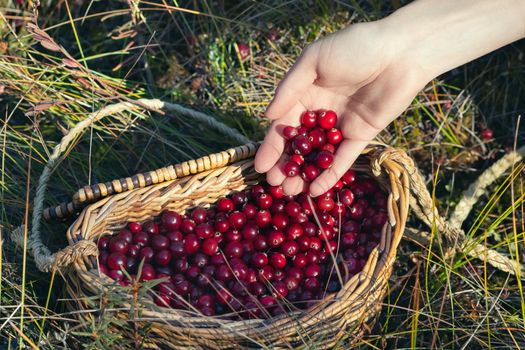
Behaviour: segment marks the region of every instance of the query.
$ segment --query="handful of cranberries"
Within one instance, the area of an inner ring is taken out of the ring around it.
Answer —
[[[143,223],[132,222],[114,236],[105,236],[98,239],[100,271],[123,285],[129,285],[134,280],[145,281],[162,278],[167,279],[153,288],[152,295],[157,305],[187,310],[190,304],[205,315],[226,315],[239,318],[263,318],[289,311],[309,307],[329,293],[337,292],[343,283],[362,269],[371,251],[379,242],[383,225],[387,221],[385,193],[381,191],[376,181],[349,170],[333,189],[314,200],[304,193],[297,196],[284,196],[281,187],[264,184],[255,185],[251,189],[237,192],[222,198],[209,208],[197,207],[187,214],[165,211],[159,217]]]
[[[327,169],[332,165],[337,147],[343,141],[343,136],[340,130],[335,127],[337,123],[337,116],[335,112],[330,110],[322,110],[318,111],[306,111],[302,114],[300,119],[301,125],[298,127],[286,126],[283,130],[283,135],[287,141],[285,147],[285,153],[289,159],[284,163],[283,172],[287,177],[291,177],[299,175],[307,182],[311,182],[317,178],[323,169]]]

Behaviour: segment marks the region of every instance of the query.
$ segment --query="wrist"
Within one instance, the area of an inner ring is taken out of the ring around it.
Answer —
[[[525,37],[525,0],[418,0],[400,9],[381,21],[386,32],[396,33],[393,41],[397,47],[396,52],[399,60],[407,60],[420,68],[428,81],[443,73],[521,38]]]

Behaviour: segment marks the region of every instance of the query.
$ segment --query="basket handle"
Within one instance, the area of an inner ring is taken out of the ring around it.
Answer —
[[[229,127],[212,117],[205,114],[179,105],[166,102],[156,99],[141,99],[137,100],[129,100],[109,105],[89,114],[85,119],[73,127],[62,139],[60,143],[56,145],[39,179],[35,197],[30,231],[22,225],[12,231],[11,238],[15,244],[22,246],[26,243],[28,249],[32,254],[39,270],[47,272],[55,268],[69,264],[76,255],[72,249],[67,248],[53,255],[42,241],[40,232],[44,206],[44,196],[50,179],[58,164],[62,159],[62,155],[72,141],[91,125],[103,118],[120,112],[138,109],[144,109],[157,112],[173,112],[188,116],[198,121],[203,122],[241,143],[247,143],[251,141],[236,130]],[[82,250],[86,254],[97,254],[94,244],[88,249],[89,243],[81,243],[86,246]],[[242,145],[239,151],[233,149],[234,156],[244,154],[245,149]],[[257,146],[245,146],[251,149]]]
[[[525,277],[525,268],[519,263],[496,251],[476,242],[471,238],[465,235],[464,231],[459,227],[451,223],[440,215],[428,190],[421,174],[411,158],[403,151],[392,148],[386,148],[377,159],[372,160],[372,168],[374,172],[380,171],[380,164],[387,158],[396,162],[405,169],[408,174],[410,181],[410,205],[417,217],[425,223],[430,228],[435,227],[445,237],[447,246],[453,249],[459,249],[462,251],[466,251],[467,255],[473,258],[485,259],[487,263],[500,270],[521,277]],[[517,161],[522,158],[512,156],[512,163],[507,160],[510,165]],[[504,172],[501,168],[501,162],[499,162],[500,174]],[[493,173],[494,169],[490,168],[486,172]],[[421,232],[418,236],[427,240]],[[494,181],[498,176],[493,176]],[[525,152],[525,146],[521,151]],[[483,185],[487,186],[488,182]]]

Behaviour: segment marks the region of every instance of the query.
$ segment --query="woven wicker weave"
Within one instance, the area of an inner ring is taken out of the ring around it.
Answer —
[[[365,151],[354,167],[358,171],[376,177],[384,190],[388,192],[388,209],[389,219],[383,230],[383,235],[379,246],[373,250],[362,272],[350,279],[339,293],[330,296],[308,311],[298,311],[268,320],[233,321],[208,317],[174,309],[162,309],[146,306],[141,315],[152,323],[149,339],[152,347],[165,348],[194,348],[217,349],[266,346],[273,348],[330,348],[377,313],[387,289],[398,245],[403,233],[408,212],[409,194],[409,177],[402,164],[392,159],[393,153],[404,158],[399,152],[382,146],[375,146]],[[108,197],[86,207],[66,233],[71,247],[65,259],[73,263],[68,277],[80,289],[75,292],[76,298],[100,293],[101,287],[111,282],[108,277],[101,277],[98,271],[95,257],[97,250],[94,243],[100,237],[121,229],[130,221],[143,221],[157,215],[167,208],[181,213],[191,207],[210,204],[234,190],[240,190],[259,182],[264,177],[254,171],[253,160],[257,144],[249,144],[224,152],[221,156],[211,155],[191,164],[203,164],[201,171],[179,179],[125,192]],[[234,160],[231,165],[221,166],[217,159],[227,156]],[[381,157],[387,152],[391,157]],[[126,311],[121,316],[126,318]]]

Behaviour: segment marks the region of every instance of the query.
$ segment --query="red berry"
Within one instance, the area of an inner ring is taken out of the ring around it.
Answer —
[[[297,243],[294,241],[288,240],[283,243],[281,247],[281,250],[286,256],[291,257],[295,256],[299,251],[299,247]]]
[[[166,237],[162,235],[154,235],[151,241],[151,247],[155,250],[159,251],[165,249],[167,249],[170,245],[170,240]]]
[[[212,256],[217,253],[219,244],[218,243],[217,239],[213,238],[208,238],[203,241],[202,245],[202,249],[203,253],[207,255]]]
[[[327,143],[321,147],[322,152],[323,151],[327,151],[331,153],[335,153],[336,150],[334,145],[330,143]]]
[[[115,252],[126,254],[129,248],[129,245],[127,241],[117,236],[112,238],[111,238],[108,245],[109,251],[114,253]]]
[[[229,242],[226,246],[224,251],[226,256],[230,258],[234,258],[234,257],[238,258],[242,257],[243,249],[243,247],[241,243],[237,242]]]
[[[248,222],[244,227],[242,230],[242,234],[244,239],[248,241],[252,241],[253,240],[257,237],[259,233],[259,229],[257,225],[253,222]]]
[[[214,227],[211,225],[207,223],[200,223],[195,229],[195,233],[198,237],[202,239],[211,238],[214,234]]]
[[[288,177],[292,177],[298,175],[299,173],[300,168],[298,164],[293,161],[289,161],[285,163],[283,168],[284,174]]]
[[[334,128],[337,122],[337,116],[335,112],[330,110],[325,110],[327,111],[319,111],[317,121],[319,126],[324,129],[329,129]]]
[[[321,268],[319,265],[315,264],[309,264],[305,269],[305,275],[308,279],[308,277],[312,277],[316,278],[320,276],[321,272]]]
[[[351,206],[354,201],[354,194],[351,190],[347,189],[342,189],[339,195],[339,199],[342,204],[346,206]]]
[[[304,164],[301,168],[301,177],[307,182],[311,182],[316,179],[319,175],[320,173],[320,169],[316,166],[312,164]]]
[[[121,239],[125,240],[128,244],[132,243],[133,239],[133,235],[130,231],[126,230],[121,230],[117,236],[118,237]]]
[[[158,225],[154,222],[153,221],[149,221],[143,224],[143,231],[147,233],[152,235],[156,235],[159,234],[159,229]]]
[[[292,149],[294,153],[300,155],[304,156],[309,154],[312,150],[312,146],[309,141],[305,136],[300,135],[295,137],[292,141]]]
[[[288,294],[288,289],[286,284],[284,283],[286,282],[277,282],[273,284],[272,293],[272,294],[275,298],[280,299],[285,298]]]
[[[179,229],[183,219],[183,217],[177,213],[173,211],[166,211],[162,214],[161,219],[162,225],[166,227],[170,230],[175,230]]]
[[[317,122],[317,116],[315,112],[311,111],[305,111],[301,116],[300,121],[302,125],[308,128],[312,128],[316,126]]]
[[[356,173],[354,170],[350,169],[343,175],[341,179],[344,184],[348,186],[349,185],[353,183],[356,179]]]
[[[272,230],[268,235],[267,242],[270,247],[275,248],[281,245],[284,241],[284,234],[280,231],[276,230]]]
[[[284,195],[283,189],[282,186],[269,186],[268,189],[269,194],[275,199],[279,199],[283,197]]]
[[[200,246],[199,238],[194,234],[190,234],[185,237],[184,244],[185,253],[188,255],[194,254],[199,250]]]
[[[184,219],[182,223],[180,228],[181,230],[184,234],[189,234],[193,232],[195,230],[196,224],[193,220],[189,219]]]
[[[172,257],[172,253],[168,249],[164,249],[160,251],[155,255],[155,261],[158,266],[167,266],[171,261]]]
[[[324,196],[321,196],[316,199],[316,204],[319,209],[319,210],[326,211],[330,211],[334,208],[335,204],[335,202],[332,198]]]
[[[250,48],[247,44],[241,43],[237,43],[237,45],[239,56],[242,61],[245,61],[250,55]]]
[[[272,221],[273,226],[279,230],[284,230],[289,224],[289,220],[288,216],[282,213],[277,213],[272,217]]]
[[[270,263],[274,268],[279,269],[279,270],[284,268],[286,265],[286,257],[284,254],[275,252],[270,255]]]
[[[292,154],[290,157],[290,161],[297,163],[299,166],[303,164],[304,162],[304,157],[300,155],[296,154]]]
[[[342,132],[339,129],[333,128],[329,130],[327,130],[326,134],[327,142],[333,145],[337,145],[342,142],[343,138]]]
[[[296,128],[292,126],[285,126],[283,130],[283,135],[285,138],[285,139],[289,140],[293,138],[298,135],[297,128]]]
[[[486,128],[482,130],[481,134],[481,138],[485,141],[490,141],[493,137],[493,130],[489,128]]]
[[[268,194],[264,193],[260,193],[256,199],[257,205],[262,209],[266,209],[270,208],[273,202],[273,198]]]
[[[234,204],[232,200],[228,198],[221,198],[217,203],[217,209],[221,212],[226,212],[226,213],[230,212],[234,210]]]
[[[110,240],[110,238],[106,236],[104,237],[100,237],[97,243],[97,246],[99,250],[103,250],[108,249]]]
[[[267,265],[268,263],[268,258],[266,253],[258,252],[259,253],[255,253],[252,257],[252,262],[255,267],[260,268],[261,268]]]
[[[114,252],[108,255],[107,262],[108,267],[112,270],[119,270],[122,268],[126,268],[127,266],[127,259],[125,255],[123,253],[119,252]]]
[[[230,224],[233,228],[238,229],[242,228],[246,223],[246,215],[242,212],[238,211],[234,211],[234,212],[230,214],[229,220]]]
[[[322,147],[326,144],[326,135],[324,130],[320,128],[316,128],[311,130],[308,134],[308,139],[314,149],[318,149]]]
[[[137,233],[142,231],[142,226],[137,222],[132,222],[128,224],[129,230],[133,233]]]
[[[334,159],[334,155],[331,153],[327,151],[321,151],[317,154],[316,159],[316,164],[319,168],[324,169],[328,169],[332,164]]]
[[[293,261],[294,266],[298,268],[304,268],[307,264],[307,259],[305,255],[301,253],[300,253],[296,255]]]
[[[272,220],[272,218],[271,213],[267,210],[259,210],[255,215],[254,219],[256,224],[259,228],[263,228],[269,226]]]

